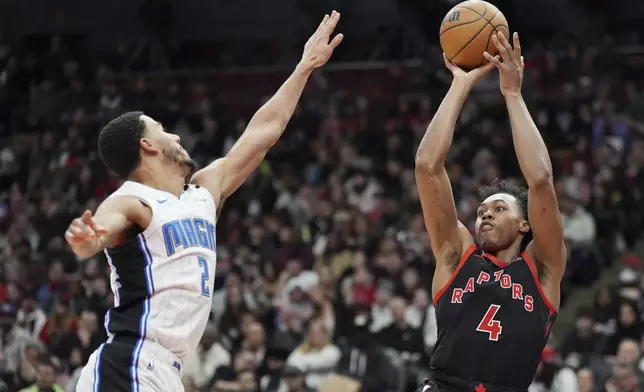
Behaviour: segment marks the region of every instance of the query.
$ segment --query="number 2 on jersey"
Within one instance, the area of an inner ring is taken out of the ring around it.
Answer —
[[[501,306],[492,304],[489,308],[481,320],[476,330],[476,331],[488,333],[489,335],[489,340],[498,341],[502,331],[501,321],[495,320],[494,319]]]
[[[199,264],[203,271],[202,275],[201,288],[201,293],[203,296],[210,297],[210,291],[207,283],[209,279],[209,272],[208,263],[206,259],[202,257],[198,257],[198,260]]]

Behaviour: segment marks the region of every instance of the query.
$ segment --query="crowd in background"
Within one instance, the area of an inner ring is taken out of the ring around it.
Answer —
[[[437,336],[431,292],[434,264],[414,182],[415,150],[450,80],[434,47],[422,64],[316,73],[310,82],[288,130],[247,184],[225,203],[217,227],[218,258],[211,319],[198,350],[182,367],[186,391],[234,391],[299,392],[318,390],[410,391],[428,372],[428,360]],[[104,169],[95,152],[99,126],[125,110],[143,110],[179,136],[201,167],[227,152],[266,96],[276,89],[287,74],[208,74],[172,77],[119,76],[119,57],[88,61],[57,38],[42,47],[26,47],[0,40],[0,215],[0,391],[73,391],[82,365],[105,338],[103,323],[106,310],[114,304],[103,254],[79,262],[65,246],[63,234],[69,222],[87,208],[94,210],[120,183]],[[569,253],[563,300],[572,289],[594,283],[602,269],[636,246],[644,227],[644,132],[641,123],[644,79],[625,63],[615,63],[609,50],[571,45],[555,52],[535,47],[527,54],[524,95],[551,153]],[[643,388],[641,275],[639,258],[629,255],[618,287],[600,289],[593,307],[581,309],[571,336],[552,336],[531,391],[572,392],[609,391],[636,392]],[[476,189],[499,178],[520,178],[506,114],[497,88],[498,80],[485,81],[468,100],[460,116],[447,167],[461,222],[472,228],[478,202]]]

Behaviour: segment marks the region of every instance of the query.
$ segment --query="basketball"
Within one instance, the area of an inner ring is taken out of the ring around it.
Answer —
[[[482,54],[486,51],[493,55],[497,52],[496,48],[491,38],[494,32],[501,32],[511,41],[507,20],[501,11],[495,6],[483,0],[468,0],[458,4],[449,11],[441,23],[440,32],[440,41],[442,49],[448,59],[460,67],[466,69],[472,69],[484,65],[487,61]]]

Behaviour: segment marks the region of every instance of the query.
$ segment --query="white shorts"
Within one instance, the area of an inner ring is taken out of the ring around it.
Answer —
[[[145,340],[142,345],[131,344],[115,341],[101,345],[91,356],[82,371],[76,388],[76,392],[184,392],[181,376],[182,365],[178,358],[165,348],[152,341]]]

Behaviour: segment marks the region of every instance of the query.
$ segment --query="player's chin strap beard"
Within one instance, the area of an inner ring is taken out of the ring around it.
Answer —
[[[186,166],[189,170],[188,175],[187,173],[185,182],[189,182],[190,179],[193,173],[197,171],[197,165],[195,161],[189,158],[186,160],[181,158],[178,154],[174,154],[173,152],[163,148],[162,152],[164,157],[170,162],[176,164],[180,166]]]

